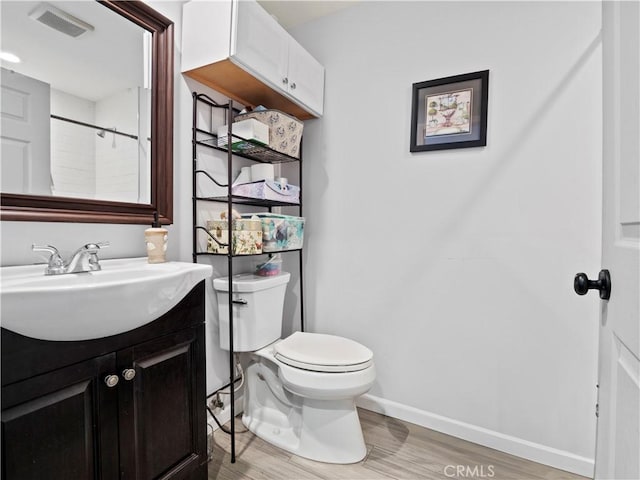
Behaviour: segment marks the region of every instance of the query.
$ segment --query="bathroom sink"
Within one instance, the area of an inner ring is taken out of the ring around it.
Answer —
[[[200,281],[211,276],[212,266],[191,263],[173,262],[149,264],[146,258],[125,259],[101,260],[102,271],[48,276],[44,275],[45,265],[33,265],[0,268],[0,321],[3,328],[25,336],[46,340],[82,340],[100,338],[125,332],[149,323],[170,310]]]

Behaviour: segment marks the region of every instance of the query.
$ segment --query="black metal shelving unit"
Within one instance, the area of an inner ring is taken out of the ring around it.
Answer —
[[[302,153],[300,158],[292,157],[252,141],[232,134],[233,120],[238,111],[231,100],[227,103],[221,105],[206,95],[193,92],[192,140],[192,155],[193,167],[192,190],[193,262],[197,263],[200,256],[226,256],[229,282],[228,291],[230,296],[229,307],[229,354],[230,372],[229,377],[231,422],[230,423],[231,447],[231,463],[235,463],[235,384],[237,380],[235,376],[233,305],[231,298],[233,290],[234,257],[247,257],[251,255],[234,255],[232,245],[232,210],[234,205],[244,205],[264,208],[271,212],[274,207],[297,207],[299,214],[302,218],[302,194],[297,204],[278,201],[265,200],[235,195],[231,193],[234,157],[242,158],[255,162],[276,164],[297,162],[298,168],[300,189],[302,193]],[[228,244],[222,244],[203,226],[197,223],[198,202],[213,202],[227,204]],[[227,157],[227,175],[225,180],[221,182],[204,169],[199,169],[198,152],[201,148],[217,150],[225,153]],[[198,127],[198,113],[200,108],[210,108],[209,118],[213,120],[213,110],[220,110],[224,112],[228,138],[227,145],[218,147],[218,136],[213,131],[213,125],[210,125],[212,131]],[[219,187],[228,189],[226,196],[202,197],[197,195],[197,184],[199,176],[203,176]],[[254,256],[276,253],[298,252],[299,262],[300,331],[304,331],[303,260],[302,249],[273,252],[265,252]],[[224,254],[198,251],[198,231],[204,231],[206,235],[221,246],[228,247],[228,253]],[[231,138],[243,140],[243,151],[236,151],[226,147],[232,143]]]

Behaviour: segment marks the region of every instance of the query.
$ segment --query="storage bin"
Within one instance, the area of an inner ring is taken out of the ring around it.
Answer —
[[[255,216],[259,217],[262,223],[262,249],[263,253],[299,249],[303,248],[304,232],[304,225],[305,221],[304,217],[266,213],[254,213],[246,216]]]
[[[255,119],[269,126],[269,147],[276,151],[295,158],[300,158],[300,144],[303,132],[304,125],[301,121],[294,117],[278,110],[272,109],[252,112],[235,116],[236,120],[242,120],[251,118]]]
[[[261,220],[248,218],[246,219],[236,219],[232,221],[233,226],[232,243],[234,255],[248,255],[259,254],[263,252],[262,229],[262,224]],[[228,244],[228,224],[227,220],[209,220],[207,223],[207,230],[219,243]],[[207,251],[210,253],[227,254],[229,250],[227,246],[220,246],[212,237],[207,236]]]
[[[269,256],[271,257],[267,261],[256,264],[256,269],[255,274],[259,276],[272,276],[279,275],[281,271],[282,263],[281,255],[277,253]]]
[[[278,181],[268,180],[242,184],[232,185],[232,194],[235,195],[263,200],[271,200],[285,202],[293,204],[299,204],[300,188],[294,185],[287,184],[283,186]]]
[[[232,125],[232,151],[241,152],[255,148],[255,143],[262,145],[268,145],[270,133],[268,125],[254,118],[249,118],[239,121],[235,121]],[[217,133],[217,146],[222,147],[226,146],[228,142],[228,125],[223,125],[218,128]],[[250,140],[253,142],[247,142],[244,140]]]

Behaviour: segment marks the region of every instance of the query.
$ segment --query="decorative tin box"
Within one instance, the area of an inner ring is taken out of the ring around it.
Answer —
[[[236,116],[236,120],[242,119],[253,118],[269,126],[269,147],[274,150],[285,154],[295,158],[300,158],[300,144],[303,132],[304,125],[301,121],[294,117],[278,110],[270,109],[271,110],[256,111]]]
[[[249,255],[262,253],[263,236],[262,229],[262,224],[260,220],[248,218],[246,219],[235,219],[232,223],[233,227],[232,242],[234,255]],[[227,220],[209,220],[207,223],[207,230],[215,240],[207,235],[207,250],[209,253],[228,254],[228,246],[223,246],[216,243],[228,244],[228,224]]]
[[[269,200],[280,201],[295,204],[299,204],[300,188],[294,185],[288,184],[282,186],[280,182],[271,180],[263,180],[263,181],[240,184],[232,186],[232,194],[240,196],[254,198],[264,200]]]
[[[262,232],[263,252],[274,252],[286,250],[300,249],[303,247],[304,233],[304,225],[305,221],[304,217],[266,213],[254,213],[246,216],[258,216],[262,222]]]

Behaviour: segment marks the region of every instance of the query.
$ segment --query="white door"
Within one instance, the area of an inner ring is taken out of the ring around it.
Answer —
[[[30,77],[2,68],[0,80],[1,85],[0,108],[1,122],[0,126],[1,158],[0,166],[1,190],[4,193],[51,195],[50,150],[50,88],[48,84]]]
[[[640,479],[640,210],[640,1],[604,1],[603,6],[603,85],[604,129],[603,210],[603,245],[602,266],[611,272],[612,287],[610,301],[602,301],[599,346],[599,412],[597,432],[595,475],[596,479]]]

